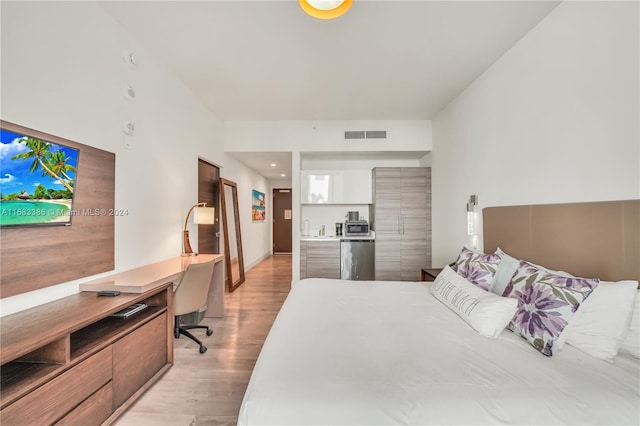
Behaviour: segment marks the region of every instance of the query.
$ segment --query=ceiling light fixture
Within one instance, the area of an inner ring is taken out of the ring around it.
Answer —
[[[354,0],[299,0],[299,3],[302,9],[310,16],[320,19],[333,19],[341,16],[348,11]]]

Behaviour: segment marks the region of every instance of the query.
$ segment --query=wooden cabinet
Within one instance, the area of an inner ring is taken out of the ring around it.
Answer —
[[[308,241],[301,241],[300,272],[301,279],[308,278],[340,278],[340,241],[337,239],[330,240]]]
[[[304,279],[307,278],[307,241],[301,241],[300,244],[300,279]]]
[[[0,423],[8,425],[17,424],[75,424],[82,425],[108,423],[127,408],[140,394],[139,390],[153,383],[173,363],[173,285],[169,282],[146,292],[137,294],[124,293],[116,297],[98,297],[92,292],[84,292],[1,318],[1,346],[2,374],[0,392]],[[126,319],[109,316],[139,301],[148,304],[146,309]]]
[[[414,168],[374,168],[373,173],[373,202],[372,227],[376,233],[376,269],[375,274],[377,280],[396,280],[419,281],[421,269],[430,266],[431,262],[431,168],[416,167]]]
[[[112,363],[111,348],[109,347],[96,354],[46,383],[2,410],[2,423],[7,425],[16,424],[51,424],[66,415],[77,405],[85,400],[87,396],[92,394],[111,380],[111,367]]]
[[[423,268],[421,271],[421,281],[430,282],[434,282],[438,275],[442,272],[443,268]]]
[[[113,402],[112,385],[110,381],[102,387],[56,423],[57,426],[68,425],[81,425],[85,426],[94,425],[99,425],[110,416],[113,410]]]
[[[113,344],[113,404],[114,408],[121,406],[139,389],[155,375],[167,362],[167,335],[166,330],[167,314],[166,312],[125,336]]]

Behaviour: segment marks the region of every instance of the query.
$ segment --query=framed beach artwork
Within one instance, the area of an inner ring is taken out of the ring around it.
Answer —
[[[0,128],[0,150],[0,223],[1,227],[16,226],[67,225],[71,223],[74,193],[78,164],[79,150],[70,147],[4,128]]]
[[[265,193],[260,192],[256,190],[252,190],[252,221],[265,221]]]

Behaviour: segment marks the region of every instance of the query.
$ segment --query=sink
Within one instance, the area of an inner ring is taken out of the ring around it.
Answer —
[[[330,236],[323,236],[312,235],[308,236],[303,236],[302,235],[301,240],[325,241],[338,240],[340,239],[340,237]]]

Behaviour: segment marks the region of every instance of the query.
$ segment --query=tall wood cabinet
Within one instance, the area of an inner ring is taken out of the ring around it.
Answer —
[[[420,281],[420,270],[431,266],[431,168],[422,167],[390,168],[373,168],[373,204],[371,214],[372,226],[376,233],[375,274],[377,280],[395,280]]]

